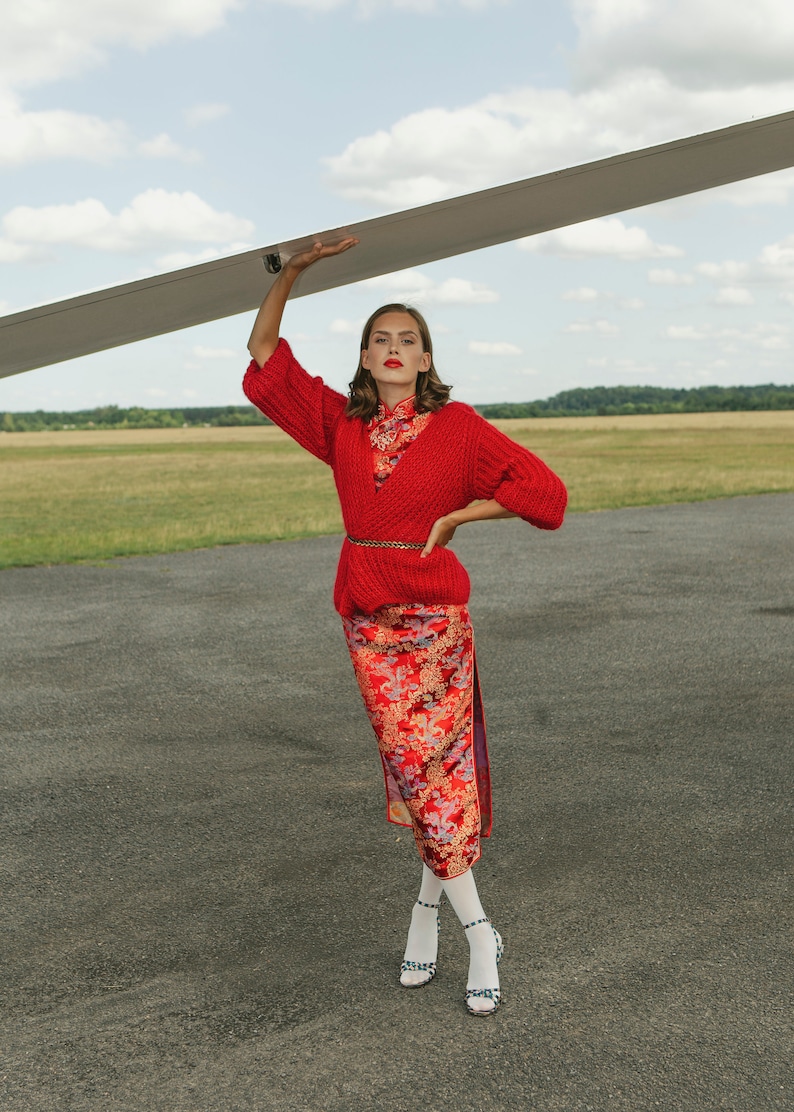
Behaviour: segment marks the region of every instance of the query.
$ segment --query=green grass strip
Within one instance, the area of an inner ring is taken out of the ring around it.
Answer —
[[[162,553],[228,544],[255,543],[342,532],[342,522],[330,471],[273,428],[241,430],[156,430],[134,433],[9,433],[0,439],[0,567],[103,561],[114,557]],[[620,419],[498,422],[508,433],[544,458],[567,481],[572,512],[701,500],[733,496],[794,490],[794,414],[784,413],[765,423],[770,414],[733,415],[730,426],[638,417],[621,426]]]

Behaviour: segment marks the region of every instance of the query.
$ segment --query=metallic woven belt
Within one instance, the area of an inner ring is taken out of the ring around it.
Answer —
[[[352,544],[365,547],[393,549],[414,550],[421,550],[425,547],[424,543],[405,542],[393,541],[380,541],[356,539],[347,534],[347,539]]]

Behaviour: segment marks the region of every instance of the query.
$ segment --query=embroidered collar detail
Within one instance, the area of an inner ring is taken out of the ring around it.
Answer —
[[[389,410],[387,406],[381,401],[375,414],[367,426],[370,442],[373,448],[385,451],[403,434],[409,430],[415,418],[423,415],[417,414],[414,404],[415,395],[398,403],[394,410]]]
[[[427,425],[433,414],[429,412],[417,413],[414,405],[415,397],[402,400],[391,412],[382,402],[375,415],[367,425],[368,434],[372,451],[375,483],[376,491],[380,488],[400,461],[405,451]]]

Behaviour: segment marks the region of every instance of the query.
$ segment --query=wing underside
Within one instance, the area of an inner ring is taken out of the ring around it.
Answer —
[[[640,150],[377,218],[304,236],[190,267],[0,317],[0,378],[251,310],[259,304],[274,279],[266,264],[268,257],[287,257],[320,239],[328,243],[353,233],[361,240],[358,248],[312,267],[296,283],[292,296],[303,296],[569,225],[794,166],[794,111]]]

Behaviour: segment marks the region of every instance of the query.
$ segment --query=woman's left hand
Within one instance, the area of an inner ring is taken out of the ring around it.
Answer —
[[[499,519],[517,517],[515,513],[505,508],[494,499],[475,503],[446,515],[436,520],[432,527],[424,548],[421,553],[422,558],[428,556],[436,545],[445,547],[452,538],[458,526],[469,521]]]
[[[422,558],[429,556],[435,546],[445,547],[451,540],[459,523],[454,514],[450,514],[437,519],[432,527],[425,546],[421,553]]]

